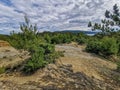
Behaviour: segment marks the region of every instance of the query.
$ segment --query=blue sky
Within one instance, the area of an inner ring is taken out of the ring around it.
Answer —
[[[87,28],[87,24],[89,21],[98,22],[100,21],[100,19],[104,18],[104,13],[106,9],[111,9],[114,4],[117,3],[119,6],[120,4],[120,0],[0,0],[0,33],[3,34],[9,34],[11,30],[12,31],[15,30],[13,31],[19,32],[19,24],[24,21],[24,14],[26,13],[30,19],[32,24],[37,24],[39,32],[40,31],[47,31],[64,30],[68,29],[73,30],[87,30],[90,28]]]

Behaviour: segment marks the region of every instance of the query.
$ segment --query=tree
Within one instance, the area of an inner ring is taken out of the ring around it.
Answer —
[[[120,29],[120,16],[119,9],[116,3],[113,7],[113,12],[111,12],[107,10],[106,9],[105,16],[106,18],[101,20],[101,24],[97,23],[95,23],[91,26],[92,28],[92,30],[101,30],[103,34],[110,34],[110,33],[115,31],[114,26],[118,26]],[[89,24],[89,26],[90,26],[90,25]]]
[[[119,10],[117,5],[116,3],[113,7],[114,13],[115,15],[119,16],[120,15]]]
[[[105,16],[106,18],[110,18],[110,12],[107,10],[106,9]]]
[[[91,20],[88,24],[88,27],[91,27],[92,25]]]
[[[24,16],[25,22],[21,24],[20,25],[20,29],[22,32],[23,36],[25,40],[27,39],[31,39],[36,38],[37,30],[37,25],[36,24],[34,25],[31,24],[30,20],[27,15]]]

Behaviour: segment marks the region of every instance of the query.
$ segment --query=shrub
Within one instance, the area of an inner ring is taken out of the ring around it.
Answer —
[[[51,42],[53,44],[59,44],[63,41],[57,36],[53,36],[55,37],[52,37]]]
[[[45,41],[49,41],[50,44],[51,41],[49,40],[51,40],[49,36],[47,35],[44,37],[46,38],[42,37],[42,40],[40,36],[38,36],[37,31],[36,32],[37,28],[35,24],[34,26],[30,24],[30,22],[26,16],[25,19],[25,23],[22,24],[21,23],[20,28],[22,32],[21,32],[17,34],[13,32],[14,33],[11,33],[10,39],[9,43],[10,41],[11,45],[15,47],[15,48],[28,50],[30,52],[31,56],[31,58],[27,60],[26,64],[24,65],[23,72],[27,73],[31,73],[36,71],[38,69],[43,67],[47,64],[53,59],[54,61],[55,57],[54,59],[55,56],[54,54],[55,52],[55,46],[44,42]],[[48,59],[49,58],[51,60],[45,60],[46,54]],[[44,38],[46,40],[43,40]]]
[[[24,67],[23,71],[26,73],[30,73],[34,72],[38,69],[45,66],[47,63],[44,59],[44,49],[42,48],[38,48],[37,52],[35,49],[35,51],[32,55],[31,57],[27,62]]]
[[[86,51],[94,53],[105,56],[116,55],[118,54],[118,50],[119,50],[117,42],[115,38],[104,37],[102,40],[98,40],[92,41],[89,42],[86,47]]]
[[[44,48],[45,52],[45,54],[47,54],[55,52],[55,46],[51,44],[45,43],[41,43],[39,46],[43,48]]]
[[[63,52],[59,51],[57,52],[56,52],[45,55],[45,60],[49,63],[55,63],[55,60],[60,57],[63,57],[64,56]]]
[[[83,45],[81,44],[85,44],[86,40],[84,38],[81,38],[76,40],[78,43],[78,44]]]
[[[4,67],[0,67],[0,74],[5,73],[5,68]]]
[[[94,53],[99,54],[101,50],[101,42],[99,41],[92,41],[88,42],[88,43],[86,47],[86,51]]]
[[[101,53],[104,55],[108,56],[113,55],[117,55],[119,49],[118,46],[116,39],[114,38],[113,38],[106,37],[102,39]]]

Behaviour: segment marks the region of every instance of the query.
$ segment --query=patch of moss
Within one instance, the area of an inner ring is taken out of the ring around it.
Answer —
[[[5,67],[0,67],[0,74],[6,73],[5,72]]]

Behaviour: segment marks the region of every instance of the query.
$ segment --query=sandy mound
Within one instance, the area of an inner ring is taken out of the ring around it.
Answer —
[[[17,50],[9,45],[10,44],[5,41],[0,41],[0,67],[8,67],[9,68],[10,67],[11,68],[18,65],[28,58],[30,57],[28,52],[23,50]]]

